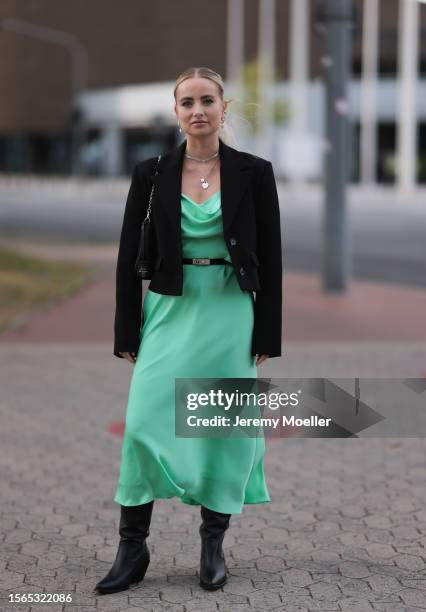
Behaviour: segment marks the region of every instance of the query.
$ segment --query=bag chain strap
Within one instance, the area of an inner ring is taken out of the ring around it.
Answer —
[[[143,224],[148,221],[150,220],[151,207],[154,190],[154,185],[153,183],[151,190],[149,201],[149,203],[146,216],[143,222]],[[158,165],[161,158],[161,155],[159,155],[158,158],[155,175],[159,174],[158,173]]]

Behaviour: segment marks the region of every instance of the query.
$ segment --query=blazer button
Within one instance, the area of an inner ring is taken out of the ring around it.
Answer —
[[[245,274],[245,270],[242,266],[239,271],[240,273],[240,275],[244,276]]]
[[[233,247],[234,246],[237,244],[237,240],[234,238],[230,238],[230,243]]]

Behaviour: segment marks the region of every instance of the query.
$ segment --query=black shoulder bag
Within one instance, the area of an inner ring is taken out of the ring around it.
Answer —
[[[135,265],[135,272],[143,279],[151,279],[154,268],[155,248],[155,237],[153,224],[150,217],[151,211],[152,200],[154,192],[154,185],[153,183],[151,190],[146,216],[141,226],[141,233]],[[157,162],[155,175],[158,175],[158,167],[161,156],[159,154]]]

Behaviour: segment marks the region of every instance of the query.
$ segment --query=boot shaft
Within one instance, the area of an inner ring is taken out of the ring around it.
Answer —
[[[219,539],[223,540],[223,536],[225,532],[229,527],[229,523],[231,514],[226,514],[213,511],[201,505],[201,515],[202,521],[199,532],[202,539]]]
[[[145,504],[134,506],[125,506],[121,505],[121,510],[119,526],[119,533],[121,538],[141,541],[148,537],[154,502],[154,500]]]

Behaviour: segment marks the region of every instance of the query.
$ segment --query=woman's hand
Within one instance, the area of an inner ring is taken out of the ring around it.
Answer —
[[[119,352],[120,355],[131,363],[135,363],[136,361],[136,357],[135,353],[131,352]]]
[[[266,354],[261,354],[263,355],[258,355],[256,359],[256,366],[260,365],[262,363],[270,356]]]

